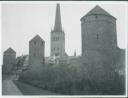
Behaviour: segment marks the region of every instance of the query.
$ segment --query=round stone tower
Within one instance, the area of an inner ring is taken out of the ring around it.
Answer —
[[[103,9],[101,7],[97,6],[95,7],[84,16],[81,18],[81,22],[82,38],[82,56],[86,55],[86,52],[89,51],[106,51],[106,50],[110,51],[116,48],[117,46],[117,41],[116,24],[116,18],[111,15]]]

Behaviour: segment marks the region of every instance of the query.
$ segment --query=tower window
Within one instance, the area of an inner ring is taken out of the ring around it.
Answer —
[[[55,52],[55,47],[54,50]]]
[[[33,43],[36,45],[36,42]]]
[[[59,39],[59,37],[55,37],[54,36],[53,41],[58,41]]]
[[[98,17],[96,14],[95,18],[97,19]]]
[[[55,56],[58,56],[59,54],[60,53],[55,53]]]
[[[99,34],[96,35],[97,39],[99,39]]]

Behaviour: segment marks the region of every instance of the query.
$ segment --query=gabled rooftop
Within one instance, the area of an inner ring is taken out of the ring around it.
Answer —
[[[16,53],[11,47],[7,49],[4,53]]]
[[[28,42],[38,41],[45,42],[38,34],[33,38]]]
[[[94,15],[104,15],[112,17],[116,19],[115,17],[114,17],[102,8],[98,5],[95,6],[95,7],[84,16],[81,18],[81,19],[87,16]]]

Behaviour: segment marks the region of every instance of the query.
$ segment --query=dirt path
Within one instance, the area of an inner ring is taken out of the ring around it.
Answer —
[[[2,80],[2,95],[22,95],[22,93],[13,82],[12,80]]]

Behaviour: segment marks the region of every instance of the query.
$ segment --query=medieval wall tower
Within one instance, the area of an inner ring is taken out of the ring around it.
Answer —
[[[15,67],[16,61],[16,53],[12,48],[8,48],[4,53],[3,59],[3,63],[2,70],[4,74],[8,74],[12,73],[13,68]]]
[[[81,22],[82,38],[82,56],[87,55],[85,54],[89,51],[110,51],[117,48],[117,41],[116,24],[116,18],[111,15],[99,6],[94,7],[90,12],[89,12],[84,16],[81,18]]]
[[[45,47],[45,43],[43,39],[38,35],[36,35],[33,39],[29,41],[29,64],[32,65],[36,66],[37,65],[43,65],[45,61],[44,60],[44,53],[45,55],[44,51]]]
[[[54,30],[51,31],[51,56],[58,56],[63,57],[65,54],[65,34],[63,30],[62,29],[61,19],[60,6],[61,5],[57,4],[56,11],[55,22],[54,26]]]

